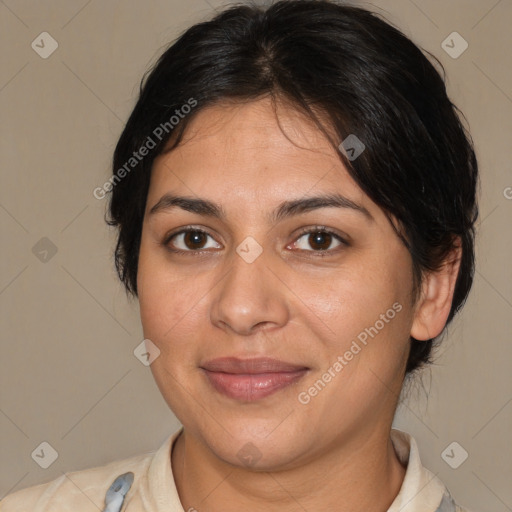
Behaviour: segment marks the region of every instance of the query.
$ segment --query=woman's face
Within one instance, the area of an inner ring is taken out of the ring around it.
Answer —
[[[382,211],[365,195],[348,174],[337,154],[313,124],[290,108],[279,107],[279,121],[289,140],[279,127],[268,98],[236,106],[217,105],[201,111],[188,127],[184,141],[173,151],[155,159],[144,219],[138,271],[138,288],[144,336],[161,350],[151,367],[159,389],[189,435],[193,435],[216,456],[235,465],[269,469],[290,467],[321,455],[336,447],[381,435],[387,436],[401,386],[413,319],[411,258]]]

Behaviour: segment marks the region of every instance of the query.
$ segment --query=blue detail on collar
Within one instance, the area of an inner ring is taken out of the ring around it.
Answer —
[[[439,506],[436,511],[437,512],[456,512],[456,507],[454,502],[449,493],[443,495],[443,498]]]
[[[120,512],[126,495],[131,487],[134,479],[134,473],[128,472],[117,477],[107,491],[105,498],[105,507],[103,512]]]

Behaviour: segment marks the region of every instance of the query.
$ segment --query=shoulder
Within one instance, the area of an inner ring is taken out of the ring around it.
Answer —
[[[49,482],[26,488],[10,494],[0,501],[0,512],[25,512],[29,510],[35,512],[59,512],[70,511],[97,512],[105,507],[105,495],[114,480],[122,473],[133,472],[135,476],[133,486],[134,490],[145,476],[155,452],[148,453],[112,462],[106,465],[67,473]]]

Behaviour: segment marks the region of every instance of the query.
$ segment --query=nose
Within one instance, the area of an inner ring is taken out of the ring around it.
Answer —
[[[230,260],[225,275],[213,290],[214,296],[211,306],[211,320],[214,325],[223,329],[228,329],[239,335],[249,335],[259,330],[266,330],[284,326],[289,318],[288,294],[286,286],[276,275],[265,257],[264,252],[254,261],[250,264],[235,252]]]

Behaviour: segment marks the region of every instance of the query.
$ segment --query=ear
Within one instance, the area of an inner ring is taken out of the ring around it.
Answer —
[[[444,328],[451,308],[454,291],[460,265],[462,250],[459,237],[457,237],[454,247],[439,270],[429,272],[423,277],[420,296],[416,305],[411,331],[411,336],[418,340],[428,340],[434,338],[440,334]]]

